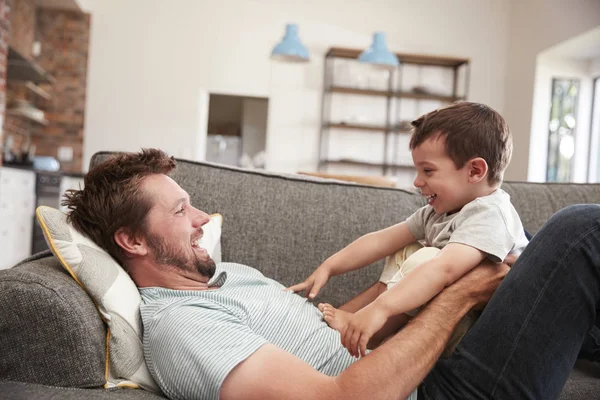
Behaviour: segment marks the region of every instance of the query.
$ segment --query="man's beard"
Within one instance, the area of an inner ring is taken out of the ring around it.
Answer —
[[[211,279],[215,273],[216,267],[214,262],[209,256],[207,260],[201,260],[192,249],[193,259],[191,262],[182,253],[181,249],[169,244],[161,236],[148,232],[146,235],[148,246],[152,249],[157,263],[164,265],[169,265],[184,271],[196,272]]]

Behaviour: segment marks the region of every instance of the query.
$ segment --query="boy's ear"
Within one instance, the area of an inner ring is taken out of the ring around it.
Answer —
[[[484,159],[480,157],[476,157],[468,161],[469,171],[469,183],[477,183],[484,179],[487,179],[488,171],[488,164]]]
[[[134,236],[130,230],[122,227],[117,230],[114,234],[114,239],[118,246],[120,246],[127,254],[132,255],[138,255],[145,256],[148,252],[146,242],[138,237]]]

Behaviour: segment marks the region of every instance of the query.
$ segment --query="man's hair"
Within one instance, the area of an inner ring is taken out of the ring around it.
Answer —
[[[432,136],[443,135],[445,138],[446,153],[454,162],[457,168],[462,168],[466,162],[475,157],[481,157],[487,162],[489,171],[488,182],[492,184],[500,184],[503,179],[503,174],[511,159],[513,145],[510,130],[503,117],[493,109],[483,104],[471,102],[457,102],[446,107],[433,111],[422,116],[412,122],[413,130],[409,146],[413,150]]]
[[[114,240],[114,234],[120,228],[128,229],[128,233],[136,237],[141,234],[145,226],[146,216],[152,206],[151,198],[141,189],[141,181],[147,176],[155,174],[169,174],[176,166],[175,160],[159,149],[142,149],[141,153],[121,153],[113,156],[92,168],[85,176],[83,190],[68,190],[65,194],[62,205],[69,208],[68,219],[78,231],[86,235],[101,247],[107,251],[122,264],[125,260],[125,255],[122,249]]]

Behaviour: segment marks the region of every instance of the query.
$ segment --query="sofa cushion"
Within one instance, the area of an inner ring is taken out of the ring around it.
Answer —
[[[561,209],[570,205],[586,203],[594,204],[600,202],[600,184],[556,183],[509,182],[504,182],[501,187],[511,196],[511,200],[520,217],[524,227],[530,234],[535,234],[544,223],[555,213]]]
[[[596,399],[600,397],[600,364],[584,360],[578,360],[567,381],[559,398],[559,400],[585,400]]]
[[[115,400],[119,399],[124,400],[156,400],[165,399],[163,397],[144,390],[128,389],[113,389],[109,390],[103,389],[79,389],[59,387],[10,381],[0,382],[0,399],[21,400],[82,400]]]
[[[101,387],[105,382],[105,343],[106,331],[92,301],[70,276],[65,273],[57,259],[51,256],[49,251],[30,258],[14,268],[0,271],[0,347],[2,354],[0,358],[0,380],[11,380],[59,386],[78,387]]]

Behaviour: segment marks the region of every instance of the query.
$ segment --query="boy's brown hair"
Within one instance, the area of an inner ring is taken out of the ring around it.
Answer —
[[[144,177],[155,174],[169,174],[176,166],[175,160],[159,149],[144,149],[139,153],[123,153],[115,155],[91,169],[84,178],[84,188],[80,190],[68,190],[65,194],[62,204],[70,209],[68,219],[78,231],[86,235],[115,258],[123,264],[124,260],[124,254],[121,248],[114,240],[114,234],[120,228],[126,228],[132,236],[142,235],[145,227],[146,216],[152,206],[151,199],[143,191],[140,184]]]
[[[412,151],[429,138],[438,135],[444,135],[446,144],[446,153],[454,162],[457,168],[462,168],[466,162],[475,157],[481,157],[487,162],[489,171],[488,180],[489,184],[500,184],[503,179],[503,174],[511,159],[513,145],[510,130],[503,117],[493,109],[483,104],[471,102],[457,102],[446,107],[433,111],[422,116],[412,122],[413,130],[409,146]]]

